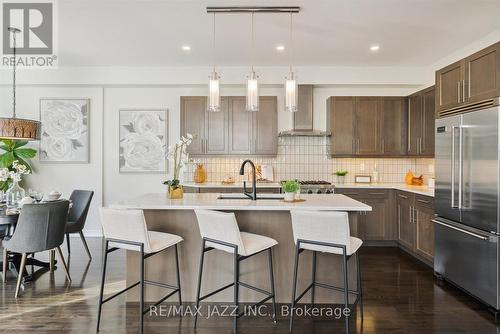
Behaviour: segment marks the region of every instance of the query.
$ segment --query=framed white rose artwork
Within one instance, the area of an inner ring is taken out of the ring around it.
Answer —
[[[137,172],[140,173],[166,173],[167,167],[165,149],[168,137],[166,132],[168,128],[168,110],[164,109],[160,110],[151,109],[137,110],[123,109],[119,111],[119,171],[123,173]]]
[[[41,135],[39,155],[40,162],[49,163],[89,163],[89,126],[90,100],[85,98],[75,99],[47,99],[40,99],[40,107]]]

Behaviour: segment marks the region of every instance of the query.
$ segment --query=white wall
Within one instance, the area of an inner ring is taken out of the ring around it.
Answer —
[[[60,190],[65,196],[69,196],[73,189],[93,189],[95,193],[85,229],[85,233],[89,235],[100,235],[101,231],[98,216],[98,209],[101,205],[103,199],[102,184],[102,150],[103,108],[103,89],[98,87],[19,87],[17,103],[18,117],[22,117],[34,119],[39,119],[39,98],[90,98],[90,160],[88,164],[55,164],[39,163],[38,157],[32,160],[35,173],[26,179],[25,190],[32,188],[40,191],[49,192],[53,190]],[[2,117],[10,115],[12,109],[11,90],[3,86],[0,90],[0,107]],[[38,149],[38,143],[30,143],[32,147]]]

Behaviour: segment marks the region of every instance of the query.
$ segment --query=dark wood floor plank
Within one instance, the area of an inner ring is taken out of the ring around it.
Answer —
[[[362,325],[356,313],[351,322],[352,333],[467,333],[496,334],[500,332],[500,326],[495,323],[492,316],[483,305],[448,284],[435,280],[432,274],[432,269],[395,248],[366,247],[361,250],[361,259],[365,307],[364,321]],[[26,285],[18,300],[14,300],[15,278],[9,275],[6,285],[1,284],[0,297],[0,333],[95,333],[95,327],[102,259],[102,243],[100,238],[89,238],[88,243],[94,258],[90,263],[81,243],[75,241],[72,246],[72,253],[68,260],[73,283],[68,283],[61,267],[53,274],[45,273],[35,282]],[[134,304],[125,305],[125,296],[121,296],[103,306],[102,333],[137,333],[138,311]],[[154,317],[146,316],[146,333],[185,333],[194,334],[192,317]],[[239,333],[288,334],[288,318],[279,317],[275,326],[268,317],[243,317],[239,323]],[[343,321],[324,318],[296,318],[294,333],[343,333]],[[111,253],[108,262],[108,275],[106,294],[122,289],[125,284],[125,264],[124,251]],[[196,334],[216,334],[231,333],[231,319],[219,318],[200,319]],[[40,254],[37,258],[46,259],[48,254]]]

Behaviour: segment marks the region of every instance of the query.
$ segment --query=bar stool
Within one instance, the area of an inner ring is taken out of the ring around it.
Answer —
[[[178,292],[179,304],[182,305],[179,269],[178,250],[178,245],[183,239],[179,236],[162,232],[148,231],[142,210],[122,210],[118,209],[101,208],[101,219],[105,240],[104,260],[98,309],[97,328],[97,332],[99,332],[102,305],[121,294],[140,284],[140,332],[143,333],[144,315],[153,307],[158,305],[176,293]],[[140,280],[109,297],[103,300],[103,293],[105,280],[107,260],[108,254],[119,249],[123,249],[137,251],[141,253],[140,269]],[[176,271],[177,277],[177,286],[153,281],[145,280],[144,275],[145,265],[144,260],[154,255],[171,247],[175,248]],[[144,284],[152,285],[173,290],[150,307],[144,311]]]
[[[243,313],[238,313],[238,307],[239,299],[238,288],[241,286],[258,292],[267,296],[257,303],[252,306],[260,306],[271,298],[273,311],[273,320],[276,324],[276,308],[273,269],[272,256],[272,247],[279,243],[275,240],[268,237],[246,232],[240,232],[234,213],[228,213],[206,210],[195,210],[202,239],[202,244],[196,300],[196,309],[198,309],[201,301],[222,291],[230,287],[234,287],[234,299],[235,315],[233,319],[233,333],[236,333],[237,327],[237,319],[243,315]],[[205,253],[215,249],[234,254],[234,282],[224,286],[203,296],[200,296],[204,259]],[[267,291],[239,281],[240,262],[267,250],[268,255],[271,291]],[[197,326],[197,314],[196,312],[194,326]]]
[[[311,289],[312,304],[314,304],[315,287],[319,287],[344,292],[344,304],[345,309],[349,309],[349,293],[356,295],[355,306],[359,300],[361,315],[363,319],[363,307],[359,255],[357,252],[363,241],[350,235],[349,222],[347,212],[319,211],[292,210],[291,215],[294,240],[296,245],[291,306],[292,310],[291,314],[289,331],[292,332],[293,322],[293,309],[302,297]],[[322,283],[316,282],[316,259],[318,251],[333,254],[342,255],[343,263],[342,269],[344,278],[344,287],[338,287]],[[299,259],[299,255],[305,250],[309,250],[313,252],[312,268],[312,282],[296,299],[297,278]],[[356,255],[357,263],[357,290],[349,290],[348,285],[348,277],[347,262],[354,255]],[[349,333],[349,316],[345,315],[345,322],[346,333]]]

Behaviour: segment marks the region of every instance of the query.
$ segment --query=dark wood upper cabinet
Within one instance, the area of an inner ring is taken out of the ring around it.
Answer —
[[[188,133],[192,134],[194,138],[191,144],[187,149],[187,152],[192,155],[197,155],[204,154],[205,144],[205,118],[207,107],[207,98],[203,96],[186,96],[181,98],[181,135]]]
[[[252,154],[261,155],[276,155],[278,146],[277,139],[277,98],[272,96],[268,96],[264,97],[261,97],[259,101],[260,104],[259,111],[254,113],[253,128],[253,138],[254,138]]]
[[[499,42],[476,53],[464,59],[465,75],[465,98],[466,102],[474,102],[479,101],[500,95],[500,42]]]
[[[355,120],[355,153],[361,155],[377,155],[381,153],[380,138],[381,131],[380,130],[380,97],[356,97]]]
[[[206,112],[205,131],[205,154],[228,154],[228,99],[227,97],[221,97],[221,112]]]
[[[433,86],[412,94],[408,98],[408,144],[407,151],[409,156],[425,156],[432,157],[434,154],[434,145],[435,103],[435,88]]]
[[[329,126],[332,133],[330,140],[330,154],[340,156],[344,155],[346,156],[354,154],[355,138],[355,133],[354,129],[355,125],[355,97],[330,97],[327,101],[327,105],[329,122]]]
[[[407,142],[407,107],[406,98],[402,97],[382,97],[381,102],[381,151],[383,155],[393,155],[398,156],[406,154]]]
[[[463,68],[463,61],[458,61],[436,72],[436,85],[438,93],[437,105],[439,110],[446,110],[457,106],[462,103],[462,81],[464,69]]]
[[[259,112],[248,112],[245,107],[246,101],[245,97],[240,96],[230,97],[221,97],[221,112],[207,112],[207,98],[203,96],[183,96],[181,100],[181,134],[191,133],[196,136],[192,143],[188,148],[188,152],[193,156],[216,156],[239,155],[271,156],[277,154],[277,138],[278,134],[277,123],[277,98],[272,96],[260,97],[260,103],[261,107]]]
[[[406,156],[407,128],[406,97],[330,97],[327,102],[329,123],[332,134],[331,139],[330,152],[331,156],[363,156],[367,157],[390,156]]]
[[[433,156],[435,149],[435,120],[436,116],[435,109],[435,87],[431,87],[423,91],[422,95],[423,99],[422,126],[422,137],[421,141],[420,154],[428,156]]]
[[[253,128],[253,112],[248,112],[246,109],[246,97],[231,97],[229,101],[229,154],[237,155],[238,154],[252,154]]]
[[[500,95],[500,42],[490,46],[448,66],[436,71],[436,108],[438,112],[462,107],[469,104],[489,99],[496,97]]]

